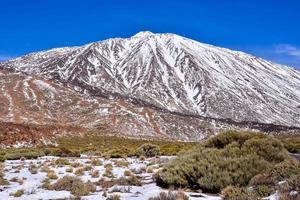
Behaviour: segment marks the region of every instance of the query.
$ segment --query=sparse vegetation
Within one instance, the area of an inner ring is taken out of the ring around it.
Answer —
[[[24,190],[23,189],[19,189],[21,190],[18,190],[15,192],[11,194],[11,196],[16,197],[20,197],[24,194]]]
[[[237,187],[247,186],[250,180],[257,174],[266,172],[271,169],[274,163],[279,163],[283,161],[284,157],[288,157],[286,151],[278,140],[264,135],[253,133],[241,133],[233,131],[226,132],[210,139],[203,144],[186,153],[181,155],[176,159],[165,166],[163,170],[156,175],[156,180],[159,185],[166,187],[201,189],[208,192],[219,192],[227,186],[231,185]]]
[[[138,156],[152,157],[156,156],[160,154],[160,150],[159,146],[151,144],[152,143],[147,143],[142,145],[136,150],[134,154]]]
[[[164,192],[162,192],[156,197],[152,197],[147,200],[189,200],[189,197],[185,194],[184,193],[179,191],[180,192],[173,192],[169,191],[168,193]]]
[[[87,195],[96,191],[96,186],[90,182],[85,183],[80,179],[76,177],[70,176],[64,176],[63,178],[56,180],[58,181],[50,186],[50,188],[53,190],[60,191],[64,190],[72,192],[70,193],[76,196],[83,196]]]

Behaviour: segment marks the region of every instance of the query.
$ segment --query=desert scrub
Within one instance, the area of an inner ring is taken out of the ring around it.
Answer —
[[[3,177],[5,176],[4,171],[4,166],[1,162],[0,164],[0,186],[5,185],[9,185],[9,182]]]
[[[120,198],[121,200],[120,195],[110,195],[110,196],[105,199],[108,200],[120,200]]]
[[[91,165],[87,165],[83,167],[84,172],[85,171],[89,171],[93,170],[93,166]]]
[[[18,152],[18,151],[16,152],[11,152],[6,154],[5,157],[8,160],[18,160],[22,158],[31,159],[37,159],[37,158],[45,155],[44,152],[40,151],[22,151]]]
[[[59,166],[61,166],[70,165],[70,164],[69,160],[68,160],[64,158],[59,158],[55,160],[55,164]]]
[[[160,150],[159,146],[151,144],[152,143],[147,143],[142,145],[136,150],[134,154],[138,156],[153,157],[159,155],[160,155]]]
[[[114,179],[113,182],[114,185],[132,186],[141,186],[142,184],[141,180],[135,176],[133,175],[131,175],[127,177],[121,177],[117,179]]]
[[[50,179],[56,180],[58,177],[54,171],[50,171],[47,173],[47,177]]]
[[[116,157],[114,156],[120,157],[124,157],[128,156],[133,155],[136,149],[142,145],[150,142],[155,145],[159,146],[162,155],[175,155],[182,150],[184,151],[189,149],[198,144],[197,143],[173,141],[155,140],[148,141],[146,140],[132,139],[113,136],[104,136],[96,133],[90,133],[83,136],[69,136],[61,137],[57,138],[56,142],[57,142],[59,148],[63,147],[72,151],[80,149],[81,153],[94,151],[97,152],[101,152],[104,156],[111,157],[109,156]]]
[[[0,163],[5,161],[6,159],[7,158],[3,155],[0,155]]]
[[[147,200],[189,200],[189,197],[184,193],[180,191],[178,192],[173,192],[169,191],[168,193],[166,192],[162,192],[156,197],[152,197]]]
[[[275,165],[268,173],[269,174],[278,181],[283,181],[287,179],[293,175],[300,175],[300,162],[292,159],[286,159],[286,160]]]
[[[236,186],[246,187],[251,179],[257,174],[266,172],[272,169],[273,165],[282,161],[282,155],[286,155],[286,151],[278,140],[264,135],[245,133],[236,134],[238,132],[226,132],[208,140],[204,145],[200,145],[189,152],[181,155],[177,158],[166,165],[164,167],[156,176],[156,181],[161,187],[167,187],[201,189],[206,192],[219,192],[227,186],[231,185]],[[270,148],[272,152],[265,148],[266,147]]]
[[[79,176],[83,176],[84,174],[84,168],[77,168],[74,173],[75,175]]]
[[[100,159],[92,158],[91,161],[91,165],[96,166],[102,166],[103,164],[103,163]]]
[[[91,177],[94,178],[98,178],[100,176],[99,171],[100,170],[94,170],[90,172]]]
[[[118,167],[128,167],[128,163],[125,161],[120,159],[116,161],[115,162],[115,166]]]
[[[282,161],[286,158],[288,157],[287,152],[282,143],[278,140],[274,138],[268,137],[266,138],[253,138],[246,141],[243,145],[242,150],[249,154],[250,153],[255,152],[257,155],[270,162],[277,163]]]
[[[37,174],[38,170],[38,167],[35,165],[30,165],[28,169],[29,170],[31,174]]]
[[[224,200],[257,200],[257,198],[246,188],[235,187],[231,186],[228,186],[222,190],[221,194]]]
[[[90,182],[85,183],[80,179],[76,177],[68,176],[64,176],[63,178],[59,179],[53,184],[52,184],[50,188],[53,190],[60,191],[66,190],[72,192],[70,193],[76,196],[85,196],[96,191],[96,186]]]
[[[146,172],[149,173],[153,173],[153,171],[154,171],[152,166],[148,166],[146,169]]]
[[[131,176],[132,174],[133,173],[129,170],[125,170],[124,172],[124,176]]]
[[[20,197],[24,194],[24,190],[23,189],[19,189],[21,190],[17,190],[16,192],[10,194],[10,196],[16,197]]]

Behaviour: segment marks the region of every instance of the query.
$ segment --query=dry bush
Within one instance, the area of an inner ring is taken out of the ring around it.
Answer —
[[[84,175],[84,168],[77,168],[74,173],[75,175],[80,176]]]
[[[96,187],[93,183],[89,182],[85,183],[80,179],[76,177],[69,176],[65,176],[64,178],[58,179],[56,183],[52,184],[50,188],[53,190],[60,191],[66,190],[72,192],[70,193],[76,196],[85,196],[96,191]]]
[[[54,171],[50,171],[47,173],[47,177],[50,179],[53,179],[54,180],[58,178],[58,177]]]
[[[100,159],[92,158],[91,161],[91,165],[96,166],[102,166],[103,164],[103,163]]]
[[[98,178],[100,176],[99,171],[100,170],[93,170],[93,172],[92,170],[90,174],[92,178]]]
[[[16,197],[20,197],[24,194],[24,190],[23,189],[19,189],[21,190],[17,190],[16,192],[10,194],[10,196]]]
[[[162,192],[156,197],[152,197],[147,200],[188,200],[189,198],[186,194],[180,191],[178,192],[173,192],[169,191],[168,193],[164,192]]]

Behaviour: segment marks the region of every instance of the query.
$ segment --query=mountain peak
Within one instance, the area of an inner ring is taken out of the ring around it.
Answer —
[[[141,31],[137,33],[132,37],[146,37],[152,35],[153,35],[155,34],[149,31]]]

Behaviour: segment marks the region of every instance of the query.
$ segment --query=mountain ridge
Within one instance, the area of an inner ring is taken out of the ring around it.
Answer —
[[[173,34],[156,34],[149,32],[141,32],[129,38],[113,38],[76,47],[57,48],[46,51],[29,54],[15,59],[0,63],[0,68],[24,74],[37,76],[54,81],[65,86],[75,92],[83,94],[91,98],[104,98],[110,101],[120,100],[127,101],[132,105],[151,107],[159,113],[168,112],[172,115],[177,115],[196,118],[200,118],[205,121],[219,121],[216,123],[225,123],[227,128],[233,128],[229,124],[239,127],[258,130],[289,130],[300,126],[300,72],[292,68],[267,61],[245,53],[205,44]]]

